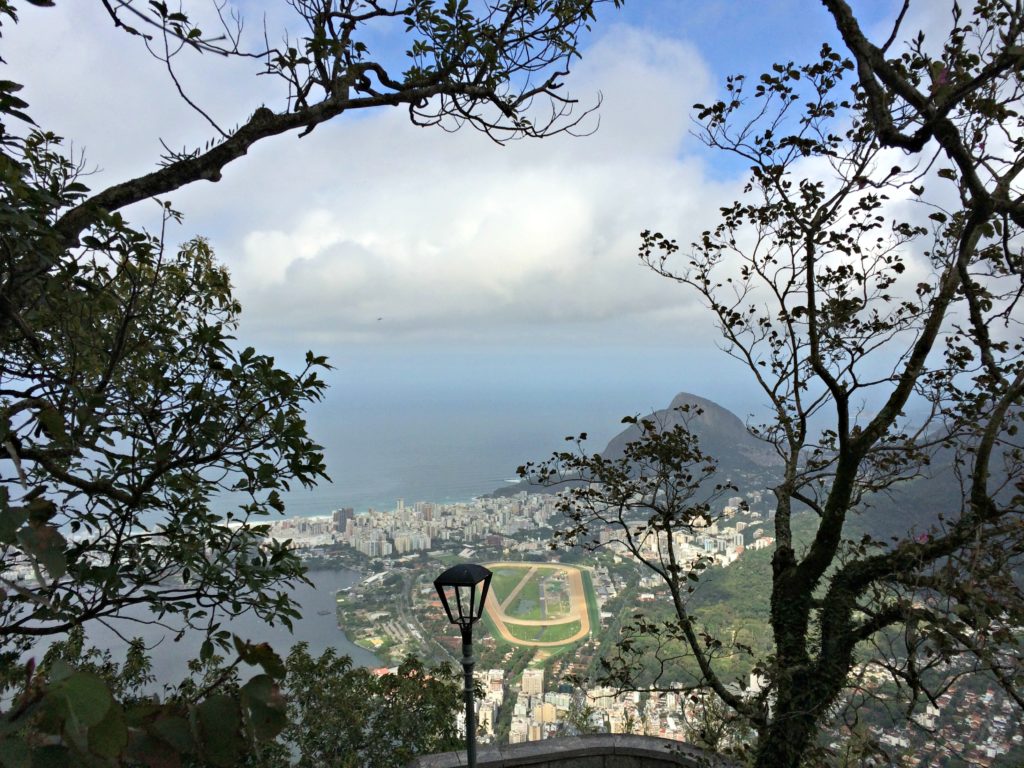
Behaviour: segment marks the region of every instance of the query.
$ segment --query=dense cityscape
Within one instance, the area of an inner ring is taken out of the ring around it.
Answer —
[[[409,653],[438,659],[436,637],[452,659],[458,654],[457,636],[445,630],[441,608],[430,582],[442,562],[519,558],[554,563],[570,554],[550,550],[550,533],[559,513],[555,495],[519,493],[507,497],[483,498],[455,504],[398,501],[394,509],[357,514],[347,507],[322,517],[285,519],[272,524],[273,536],[294,546],[313,562],[323,563],[339,556],[367,571],[365,579],[348,594],[339,595],[339,625],[356,642],[395,662]],[[618,631],[622,613],[668,598],[660,578],[639,567],[612,527],[597,531],[595,552],[585,557],[599,608],[600,629],[568,655],[508,647],[487,636],[478,639],[485,662],[476,673],[484,696],[476,702],[480,739],[512,744],[583,732],[635,733],[694,743],[708,743],[708,713],[715,710],[714,696],[699,693],[622,691],[590,681],[601,646],[610,647],[604,633]],[[1018,753],[1024,740],[1019,732],[1019,716],[1000,687],[991,682],[977,689],[958,683],[901,725],[869,716],[857,729],[835,721],[821,737],[834,749],[848,749],[853,741],[889,754],[894,765],[919,768],[953,765],[1001,766],[1000,757]],[[769,522],[774,512],[757,491],[727,498],[715,520],[701,530],[676,534],[676,545],[687,558],[708,558],[715,568],[727,568],[772,544]],[[861,690],[883,694],[888,677],[871,663],[857,667]],[[750,735],[741,730],[723,728],[715,747],[734,747]],[[758,692],[763,679],[752,673],[739,689],[752,696]],[[643,553],[655,556],[659,538],[643,538]]]
[[[511,497],[479,499],[457,504],[437,504],[421,501],[407,506],[402,498],[391,511],[370,510],[357,516],[352,508],[337,509],[330,516],[291,518],[271,523],[272,536],[280,540],[292,539],[296,547],[314,548],[343,543],[370,558],[390,558],[460,544],[505,548],[515,552],[543,552],[550,548],[549,538],[528,535],[530,531],[550,530],[552,519],[557,515],[555,495],[521,493]],[[746,548],[760,549],[770,546],[773,539],[765,533],[765,518],[756,514],[730,525],[713,522],[698,533],[678,532],[676,542],[680,550],[691,556],[703,555],[724,566],[734,562]],[[741,504],[760,504],[762,495],[755,491],[747,502],[740,496],[731,497],[721,511],[724,521],[732,520],[741,510]],[[610,544],[617,532],[607,527],[599,533],[601,544]],[[647,541],[648,547],[657,548],[656,536]]]

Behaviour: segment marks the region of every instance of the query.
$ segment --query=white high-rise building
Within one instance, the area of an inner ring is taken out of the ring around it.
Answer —
[[[543,696],[544,674],[543,669],[525,669],[522,674],[522,680],[521,689],[523,694],[534,696]]]

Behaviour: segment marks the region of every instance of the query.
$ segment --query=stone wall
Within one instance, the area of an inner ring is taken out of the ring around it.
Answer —
[[[483,745],[478,748],[477,768],[738,768],[738,764],[681,742],[646,736],[601,734],[597,735],[558,738],[510,745]],[[411,762],[407,768],[463,768],[467,765],[465,750],[423,756]]]

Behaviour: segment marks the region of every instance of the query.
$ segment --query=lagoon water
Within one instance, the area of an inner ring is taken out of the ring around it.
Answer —
[[[283,658],[296,642],[307,641],[311,654],[318,655],[331,646],[341,654],[351,656],[355,665],[373,667],[381,666],[381,662],[371,653],[351,643],[337,624],[335,608],[335,592],[356,583],[362,578],[358,573],[346,570],[315,570],[306,574],[313,586],[303,584],[293,588],[293,595],[302,607],[302,618],[294,623],[294,633],[279,624],[271,628],[249,613],[224,624],[224,628],[252,642],[268,642]],[[197,632],[186,633],[180,641],[175,642],[173,633],[156,626],[121,620],[115,628],[126,637],[141,636],[149,648],[158,687],[165,683],[178,682],[185,677],[187,661],[198,656],[203,637]],[[113,630],[92,622],[88,632],[88,645],[110,649],[117,661],[123,660],[125,643]]]

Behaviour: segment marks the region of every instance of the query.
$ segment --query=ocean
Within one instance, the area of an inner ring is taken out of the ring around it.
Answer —
[[[331,482],[323,482],[312,490],[294,490],[284,495],[288,516],[324,515],[339,507],[353,507],[356,511],[393,509],[399,497],[409,504],[419,500],[441,503],[465,501],[505,486],[522,463],[547,459],[553,451],[567,449],[566,436],[587,432],[589,450],[599,451],[622,429],[621,418],[663,408],[677,392],[672,384],[642,387],[647,392],[630,392],[627,387],[595,384],[589,389],[564,383],[514,391],[507,386],[475,387],[441,386],[427,382],[419,389],[412,385],[374,388],[364,383],[332,386],[324,402],[309,408],[307,419],[311,436],[322,445]]]

